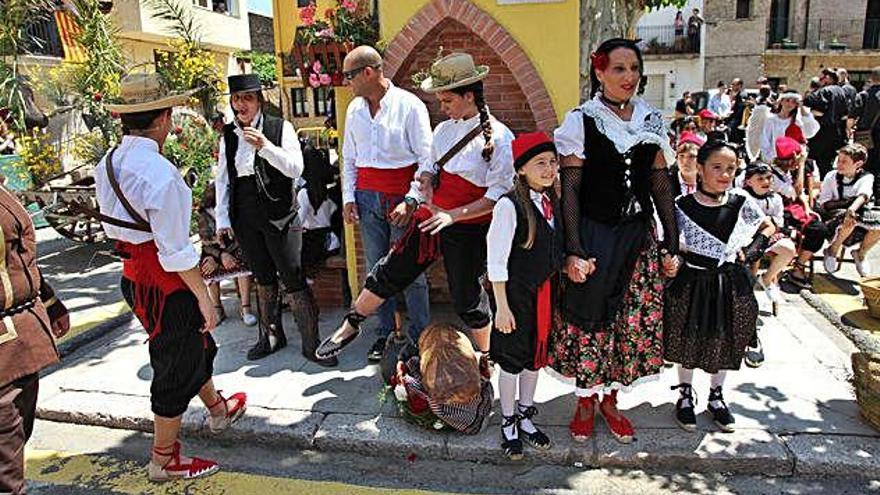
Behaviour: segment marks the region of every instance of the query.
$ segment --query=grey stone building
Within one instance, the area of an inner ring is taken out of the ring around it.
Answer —
[[[248,15],[250,30],[251,46],[251,50],[258,52],[274,53],[275,49],[274,36],[274,27],[273,18],[251,12]]]
[[[706,24],[705,64],[705,81],[726,80],[739,76],[751,87],[759,76],[766,76],[774,82],[800,90],[806,90],[810,79],[825,67],[842,67],[849,70],[857,87],[871,68],[880,64],[880,0],[704,0]]]

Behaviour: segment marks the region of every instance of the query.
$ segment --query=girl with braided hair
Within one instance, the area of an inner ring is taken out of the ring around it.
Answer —
[[[575,379],[578,402],[569,430],[577,442],[591,437],[597,407],[616,439],[626,444],[634,439],[633,425],[617,409],[617,390],[634,384],[638,379],[658,374],[662,367],[663,285],[661,274],[672,276],[677,271],[678,229],[675,221],[672,183],[666,167],[676,161],[661,114],[636,95],[643,70],[642,55],[635,41],[624,39],[611,39],[602,43],[591,57],[592,98],[567,114],[554,139],[561,159],[561,217],[565,234],[565,270],[568,280],[562,295],[561,312],[565,324],[551,334],[550,364],[558,373]],[[665,235],[661,244],[655,239],[653,219],[655,207]]]
[[[491,316],[487,295],[480,282],[486,271],[486,238],[494,204],[512,188],[514,171],[511,144],[514,135],[506,126],[492,117],[485,104],[482,81],[489,72],[488,66],[475,66],[471,56],[464,53],[453,53],[434,62],[421,84],[421,90],[437,96],[442,110],[449,118],[434,129],[432,150],[433,166],[419,166],[419,186],[410,192],[406,200],[410,219],[408,230],[385,257],[378,262],[368,275],[364,288],[338,330],[320,345],[318,355],[327,357],[337,355],[360,334],[360,324],[386,300],[404,289],[442,254],[455,311],[471,331],[478,350],[485,353],[489,351]]]

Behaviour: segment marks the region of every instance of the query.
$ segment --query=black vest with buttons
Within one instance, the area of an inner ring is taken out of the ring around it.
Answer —
[[[508,283],[515,287],[530,290],[534,290],[562,266],[563,246],[561,222],[557,201],[553,206],[556,229],[550,226],[537,206],[529,198],[529,206],[533,211],[536,223],[535,236],[531,249],[526,250],[522,247],[528,236],[528,224],[526,213],[517,201],[515,192],[511,192],[504,195],[513,203],[516,212],[517,224],[508,261]]]
[[[257,201],[261,211],[265,212],[268,221],[281,230],[285,229],[296,216],[297,208],[294,199],[294,188],[293,179],[285,175],[255,153],[254,158],[254,172],[258,187]],[[229,182],[229,210],[230,218],[234,226],[235,218],[237,168],[235,162],[239,139],[235,132],[235,123],[229,123],[224,126],[223,132]],[[262,132],[270,142],[276,146],[281,146],[284,123],[282,119],[264,114],[263,119]]]

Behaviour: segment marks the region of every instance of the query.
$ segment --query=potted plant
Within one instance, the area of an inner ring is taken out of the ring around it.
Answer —
[[[326,85],[329,76],[329,84],[336,86],[343,84],[342,63],[347,53],[355,46],[363,44],[375,44],[378,39],[378,30],[375,22],[370,14],[366,3],[360,3],[356,0],[340,0],[335,7],[326,9],[322,18],[317,18],[317,8],[314,2],[298,10],[301,24],[297,29],[293,50],[293,63],[303,80],[304,85],[316,87],[315,82],[319,85]]]
[[[832,50],[844,50],[847,48],[847,44],[838,40],[836,36],[832,38],[832,39],[827,45],[828,48]]]
[[[788,38],[783,38],[783,39],[780,44],[781,48],[784,49],[798,49],[800,45],[796,42],[795,42]]]

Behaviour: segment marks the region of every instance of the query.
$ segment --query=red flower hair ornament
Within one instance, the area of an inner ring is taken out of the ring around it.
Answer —
[[[593,52],[590,56],[592,67],[597,71],[602,71],[606,70],[609,64],[609,57],[607,53],[603,52]]]

